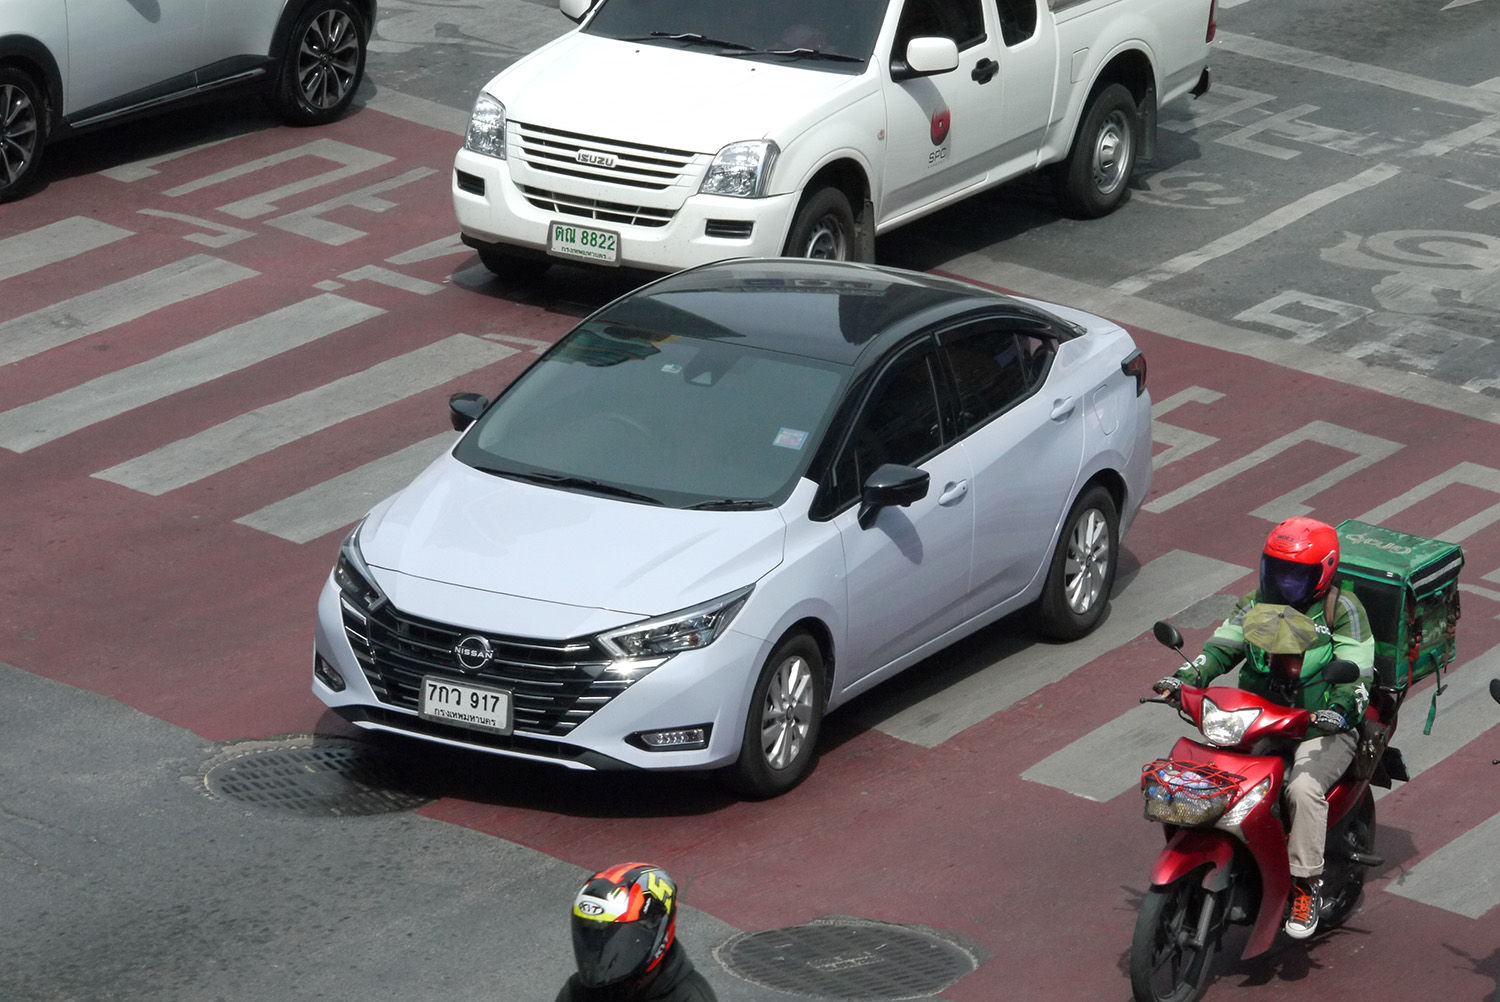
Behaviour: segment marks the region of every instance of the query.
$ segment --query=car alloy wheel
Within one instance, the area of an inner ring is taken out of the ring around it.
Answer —
[[[336,8],[324,11],[314,17],[300,39],[295,65],[295,73],[298,88],[309,107],[321,110],[329,110],[339,105],[356,84],[361,60],[359,31],[353,20],[342,10]]]
[[[770,682],[763,705],[760,733],[762,750],[768,765],[775,770],[785,769],[800,755],[808,739],[813,707],[813,686],[810,666],[803,657],[794,654],[783,661],[777,668]]]
[[[1064,592],[1069,608],[1077,615],[1085,617],[1103,597],[1112,557],[1109,527],[1102,513],[1095,509],[1089,509],[1075,525],[1068,541],[1065,562]]]
[[[41,150],[42,134],[38,111],[38,98],[26,77],[14,71],[4,71],[4,77],[0,77],[0,200],[18,194],[35,175]]]

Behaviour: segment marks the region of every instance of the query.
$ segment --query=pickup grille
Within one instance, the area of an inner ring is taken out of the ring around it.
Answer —
[[[650,227],[661,227],[669,223],[675,214],[674,210],[654,207],[633,205],[573,196],[521,184],[520,190],[532,205],[542,210],[607,222]]]
[[[629,686],[631,680],[600,677],[611,660],[587,641],[557,641],[488,634],[407,615],[387,602],[373,612],[367,614],[343,602],[343,622],[347,636],[368,681],[381,702],[416,711],[422,675],[437,675],[511,690],[515,731],[557,737],[568,733]],[[486,637],[495,655],[480,671],[460,671],[453,650],[461,639],[477,635]]]
[[[692,152],[643,145],[574,133],[513,121],[509,125],[513,147],[511,155],[534,170],[626,187],[650,190],[663,190],[675,186],[696,158]],[[614,166],[581,162],[578,158],[580,152],[613,158]]]

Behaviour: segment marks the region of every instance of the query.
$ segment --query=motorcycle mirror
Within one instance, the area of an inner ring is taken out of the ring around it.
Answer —
[[[1157,621],[1153,626],[1153,634],[1156,640],[1162,644],[1180,652],[1183,642],[1183,638],[1179,631],[1171,624],[1165,621]]]
[[[1489,684],[1489,693],[1496,702],[1500,702],[1500,678],[1493,678]]]
[[[1361,675],[1359,667],[1347,659],[1335,659],[1322,669],[1322,679],[1326,684],[1339,685],[1357,681]]]

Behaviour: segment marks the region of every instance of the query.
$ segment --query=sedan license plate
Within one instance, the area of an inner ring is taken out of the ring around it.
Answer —
[[[548,251],[554,255],[587,260],[594,263],[616,265],[619,258],[619,239],[617,233],[555,221],[549,226]]]
[[[424,676],[421,685],[419,713],[423,718],[501,734],[510,734],[512,730],[511,695],[509,691],[478,686],[441,677]]]

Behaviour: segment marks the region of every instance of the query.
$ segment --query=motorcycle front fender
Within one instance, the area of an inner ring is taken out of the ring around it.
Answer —
[[[1170,834],[1166,845],[1158,857],[1151,874],[1151,881],[1154,886],[1168,885],[1204,867],[1208,868],[1203,878],[1204,888],[1213,891],[1221,891],[1229,886],[1230,866],[1233,860],[1234,852],[1230,837],[1217,831],[1179,828]]]

